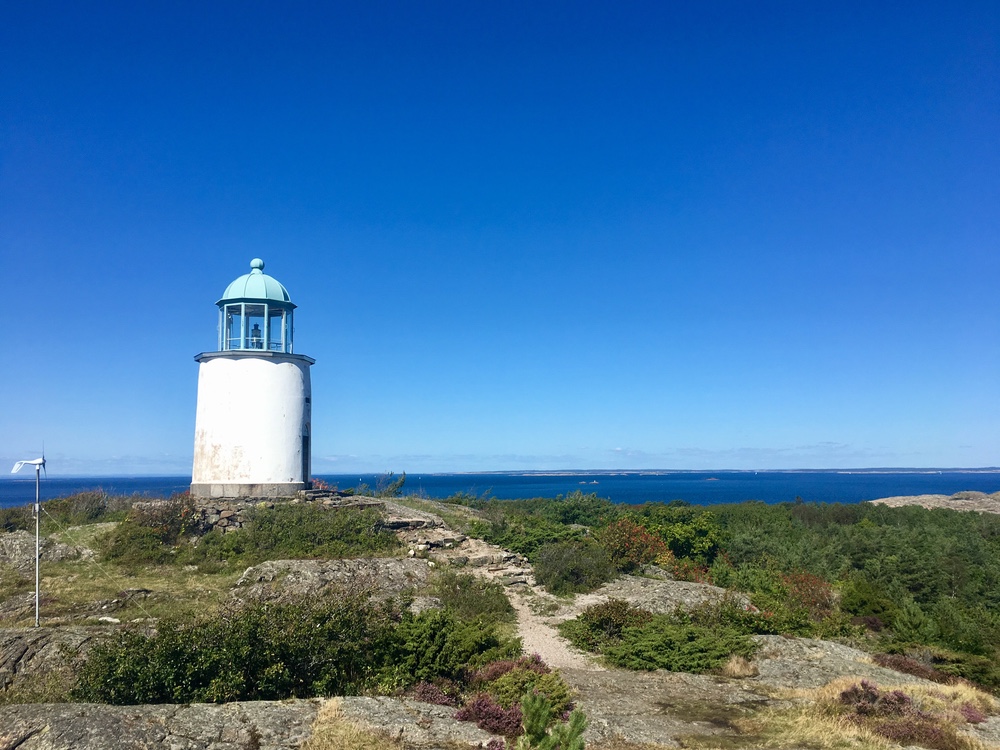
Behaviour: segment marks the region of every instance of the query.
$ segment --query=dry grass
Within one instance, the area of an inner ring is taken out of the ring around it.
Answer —
[[[723,665],[720,671],[723,676],[736,679],[740,679],[757,676],[759,673],[758,667],[745,657],[738,655],[732,655],[728,661]]]
[[[752,719],[759,724],[753,728],[769,739],[765,746],[776,747],[801,745],[819,748],[852,748],[882,750],[898,748],[898,744],[848,720],[840,711],[840,694],[860,682],[862,677],[841,677],[820,688],[781,691],[781,697],[796,700],[798,705],[790,709],[776,709],[763,711]],[[911,682],[879,685],[880,691],[901,690],[912,698],[917,708],[940,717],[941,724],[963,729],[967,725],[959,710],[963,704],[971,704],[987,714],[1000,713],[1000,701],[988,694],[967,685],[948,686]],[[979,750],[988,746],[972,737],[960,735],[958,741],[970,750]]]
[[[115,566],[91,560],[73,560],[64,562],[43,564],[41,587],[42,598],[41,617],[48,624],[79,622],[105,615],[124,621],[141,618],[159,618],[168,616],[191,617],[215,611],[228,597],[229,591],[243,570],[208,574],[178,566],[149,566],[126,574]],[[142,590],[150,592],[139,596],[122,596],[129,590]],[[18,621],[5,621],[4,625],[30,625],[23,617]]]
[[[637,743],[626,740],[620,737],[617,737],[587,744],[588,750],[667,750],[677,747],[672,743],[668,745],[653,743]]]
[[[885,691],[901,690],[911,697],[920,709],[935,712],[956,709],[964,703],[970,703],[987,714],[1000,714],[1000,701],[995,697],[968,684],[943,685],[920,682],[901,682],[888,684],[878,684],[879,689]],[[862,681],[861,677],[841,677],[820,688],[782,691],[783,697],[803,699],[828,704],[836,704],[842,692]]]
[[[109,532],[120,524],[116,522],[103,522],[69,527],[48,536],[54,540],[61,543],[74,546],[96,549],[97,545],[97,538]]]
[[[312,734],[301,747],[301,750],[403,750],[404,746],[401,741],[363,727],[345,718],[342,714],[339,700],[335,698],[324,701],[312,726]]]
[[[26,674],[19,676],[10,687],[0,692],[0,705],[22,704],[29,703],[61,703],[70,701],[70,693],[76,684],[76,678],[71,668],[66,665],[47,672]]]

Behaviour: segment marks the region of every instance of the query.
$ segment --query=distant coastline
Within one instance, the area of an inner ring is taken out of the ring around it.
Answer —
[[[950,496],[967,490],[990,494],[1000,491],[1000,468],[928,469],[872,469],[750,471],[746,470],[680,471],[659,470],[507,471],[468,473],[408,473],[403,492],[433,498],[446,498],[457,494],[504,499],[551,497],[579,492],[592,493],[619,503],[640,504],[645,502],[682,500],[696,506],[757,500],[769,503],[802,501],[853,503],[890,497],[935,495]],[[85,491],[101,490],[110,494],[163,497],[188,490],[189,476],[132,476],[72,477],[50,476],[42,482],[42,499],[51,499]],[[34,477],[0,477],[0,507],[24,504],[34,500]],[[320,474],[316,476],[338,487],[377,486],[379,474]]]

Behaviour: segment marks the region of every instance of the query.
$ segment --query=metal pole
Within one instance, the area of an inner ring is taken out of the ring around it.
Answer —
[[[41,466],[36,464],[36,493],[35,508],[36,534],[35,567],[35,627],[39,627],[40,577],[40,474]]]

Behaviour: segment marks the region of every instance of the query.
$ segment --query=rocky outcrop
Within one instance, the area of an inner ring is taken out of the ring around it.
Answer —
[[[85,704],[35,704],[0,706],[0,750],[133,750],[137,748],[169,748],[173,750],[292,750],[300,747],[309,735],[320,702],[316,700],[293,700],[278,702],[250,702],[219,705],[206,704],[139,706],[116,706]]]
[[[1000,514],[1000,492],[991,494],[975,491],[963,491],[950,496],[942,495],[897,496],[878,499],[870,502],[896,507],[908,505],[919,505],[926,508],[946,508],[959,511],[970,511]]]
[[[243,599],[286,599],[317,595],[331,589],[370,589],[378,598],[392,598],[421,587],[427,583],[431,570],[429,562],[421,559],[381,558],[364,558],[339,560],[281,560],[271,561],[249,568],[237,582],[232,596]]]
[[[337,699],[341,717],[388,737],[401,739],[407,748],[448,748],[454,750],[461,747],[478,748],[485,747],[492,736],[470,722],[461,722],[454,719],[455,709],[447,707],[405,699],[382,697],[347,697]]]
[[[35,558],[35,537],[34,533],[22,530],[6,533],[0,533],[0,564],[9,564],[23,574],[34,570]],[[40,560],[51,562],[77,558],[86,553],[93,554],[91,550],[84,548],[63,544],[43,536],[40,540]]]
[[[391,501],[370,497],[344,495],[326,490],[308,490],[301,492],[297,497],[276,501],[298,503],[302,502],[333,510],[347,508],[374,508],[384,515],[384,528],[398,531],[402,530],[441,527],[444,523],[441,518],[433,514],[412,509]],[[272,499],[247,498],[243,499],[198,499],[194,501],[195,524],[200,534],[216,529],[226,532],[238,530],[244,526],[247,520],[247,511],[260,507],[273,508],[277,502]]]
[[[86,627],[77,626],[53,628],[0,628],[0,691],[16,687],[18,682],[36,676],[72,669],[82,661],[91,646],[111,631],[106,627]]]

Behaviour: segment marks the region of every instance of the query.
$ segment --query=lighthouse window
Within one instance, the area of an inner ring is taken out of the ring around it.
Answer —
[[[242,310],[242,304],[225,305],[225,349],[238,349],[242,348],[242,342],[243,330],[242,323],[243,319]]]
[[[284,310],[280,309],[270,308],[268,312],[268,340],[267,349],[273,351],[284,351],[283,333],[284,327],[283,322],[284,314]]]
[[[264,344],[265,328],[264,305],[252,304],[245,304],[246,326],[246,339],[245,348],[254,349],[264,349]]]

